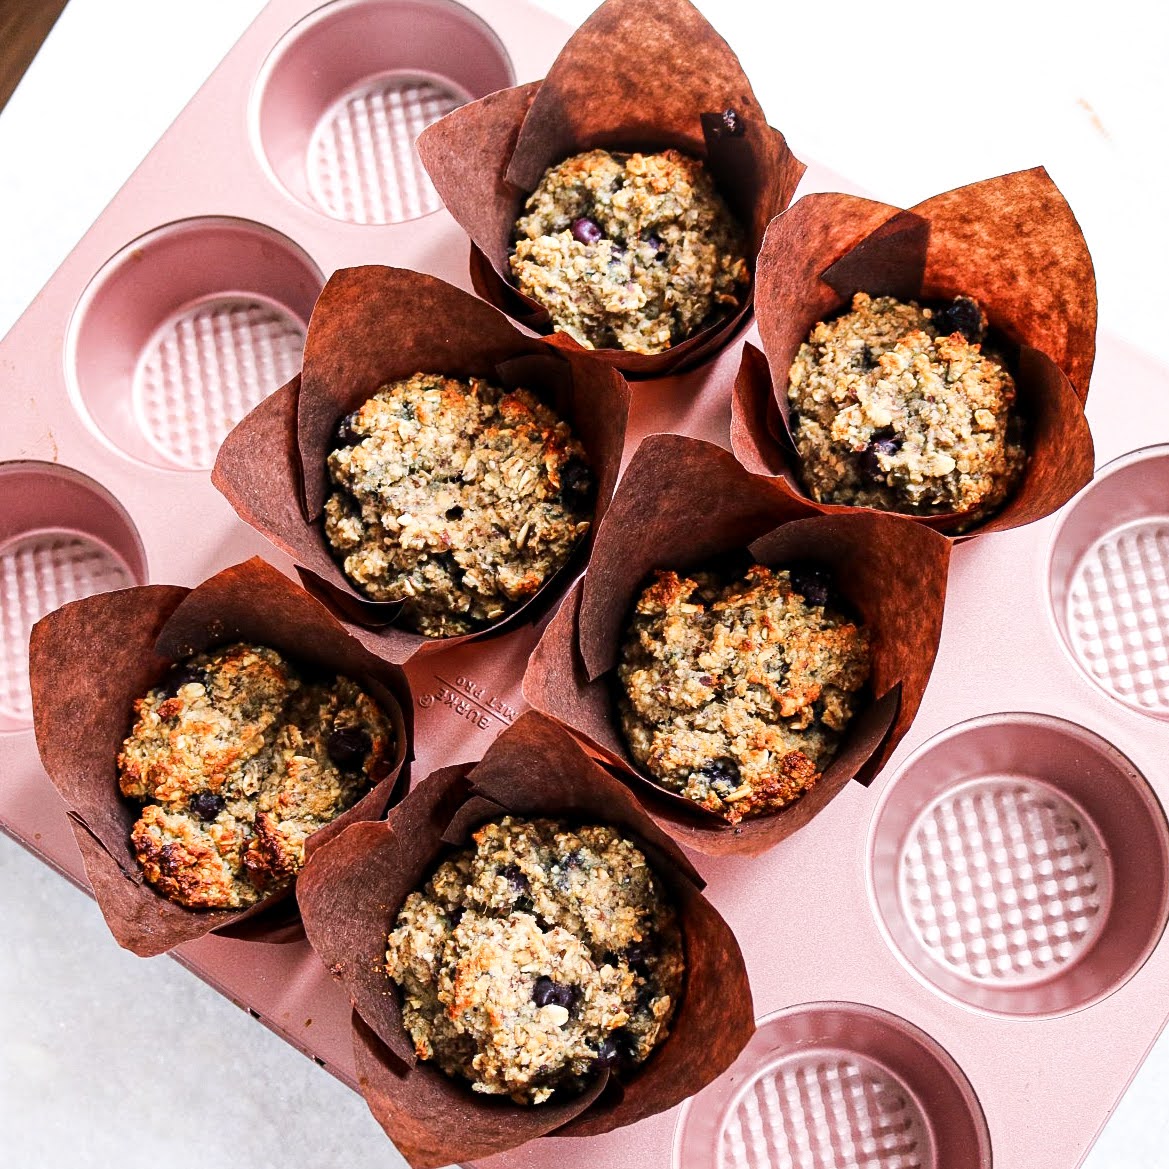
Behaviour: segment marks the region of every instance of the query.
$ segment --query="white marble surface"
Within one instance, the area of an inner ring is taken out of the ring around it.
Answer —
[[[1099,271],[1102,326],[1169,362],[1158,275],[1168,267],[1169,20],[1164,4],[1122,0],[1107,3],[907,0],[893,6],[853,0],[801,5],[724,0],[699,4],[740,53],[772,121],[783,128],[797,152],[825,163],[890,202],[908,203],[963,182],[1042,162],[1064,189],[1084,225]],[[45,1166],[186,1167],[207,1161],[267,1169],[293,1162],[304,1169],[402,1165],[356,1097],[168,959],[138,960],[117,949],[90,901],[6,839],[0,842],[0,1165]],[[144,0],[73,0],[0,120],[0,329],[5,332],[262,4],[257,0],[202,0],[195,6]],[[1143,1169],[1165,1163],[1169,1118],[1169,1040],[1161,1040],[1084,1165],[1089,1169]],[[543,0],[543,6],[576,23],[591,9],[589,0]]]

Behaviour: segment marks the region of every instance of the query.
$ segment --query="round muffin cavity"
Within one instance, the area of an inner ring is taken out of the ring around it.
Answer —
[[[640,849],[610,826],[570,827],[548,819],[525,820],[509,816],[481,827],[473,835],[474,843],[443,862],[421,891],[409,894],[388,937],[387,973],[402,991],[403,1019],[420,1059],[434,1061],[448,1076],[466,1078],[476,1092],[508,1096],[519,1104],[540,1104],[556,1092],[575,1093],[604,1066],[619,1074],[639,1066],[666,1037],[681,992],[684,972],[683,947],[675,913]]]
[[[713,573],[657,571],[653,582],[640,594],[622,644],[618,671],[618,710],[631,756],[664,787],[733,822],[784,808],[813,786],[838,747],[841,734],[856,711],[871,666],[869,633],[842,613],[833,600],[828,572],[808,565],[778,570],[755,564],[741,577],[728,581]]]
[[[584,449],[567,424],[525,388],[505,391],[475,377],[468,381],[424,373],[385,386],[340,424],[337,448],[328,456],[328,472],[336,489],[326,502],[324,532],[348,579],[369,599],[403,603],[399,623],[433,638],[465,634],[498,620],[525,602],[568,561],[574,546],[590,527],[596,484]]]
[[[548,169],[525,205],[525,215],[516,223],[516,240],[509,264],[518,288],[549,311],[555,328],[568,334],[586,348],[616,348],[643,354],[660,353],[737,308],[749,278],[742,233],[702,163],[673,149],[658,153],[617,154],[598,149],[574,156]]]
[[[136,720],[117,760],[121,795],[144,805],[131,833],[131,846],[148,882],[165,897],[191,909],[245,908],[287,884],[303,865],[305,839],[351,806],[388,772],[395,746],[394,728],[376,703],[349,678],[298,671],[273,648],[235,643],[200,655],[176,666],[162,682],[133,704]]]
[[[988,323],[978,304],[965,296],[937,309],[857,292],[847,313],[816,325],[792,362],[788,398],[804,486],[818,502],[854,505],[918,515],[961,513],[967,526],[1000,507],[1016,484],[1026,461],[1014,381],[1001,361],[981,351]]]

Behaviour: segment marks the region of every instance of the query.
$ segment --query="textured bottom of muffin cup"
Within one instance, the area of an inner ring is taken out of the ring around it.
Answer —
[[[901,905],[917,944],[959,978],[1007,988],[1042,981],[1078,960],[1096,940],[1112,902],[1111,871],[1105,847],[1095,827],[1079,807],[1043,783],[992,779],[960,785],[932,802],[910,828],[899,873]]]
[[[79,472],[43,462],[0,463],[0,497],[5,501],[0,520],[0,733],[26,730],[32,726],[31,694],[28,673],[28,641],[33,624],[63,604],[98,593],[146,582],[146,562],[138,534],[130,518],[108,492]]]
[[[702,1164],[727,1169],[978,1169],[990,1165],[989,1136],[973,1091],[956,1064],[923,1032],[900,1018],[871,1007],[847,1003],[818,1003],[789,1008],[761,1021],[757,1033],[730,1071],[685,1106],[676,1135],[673,1162],[676,1169]]]
[[[472,99],[444,78],[394,72],[365,82],[343,96],[314,127],[308,146],[306,167],[308,191],[321,210],[335,219],[358,224],[385,224],[412,220],[439,209],[443,204],[429,180],[414,147],[414,141],[427,126]]]
[[[1157,446],[1130,453],[1106,466],[1071,505],[1054,537],[1049,568],[1049,587],[1054,618],[1062,640],[1074,661],[1095,684],[1125,705],[1154,717],[1169,719],[1169,446]]]
[[[1139,968],[1164,930],[1169,889],[1169,842],[1164,815],[1146,781],[1125,757],[1089,730],[1044,715],[1010,714],[984,717],[950,729],[921,747],[891,780],[874,815],[869,852],[869,879],[878,919],[895,952],[930,986],[970,1007],[1017,1016],[1058,1015],[1079,1009],[1111,993]]]
[[[273,390],[287,382],[299,371],[305,336],[303,323],[276,303],[261,297],[212,296],[185,307],[164,322],[147,344],[135,370],[132,389],[134,413],[143,435],[161,458],[174,465],[190,469],[209,469],[221,442],[233,425]]]

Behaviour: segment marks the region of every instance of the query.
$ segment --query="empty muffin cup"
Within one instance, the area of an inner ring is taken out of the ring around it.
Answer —
[[[931,1038],[911,1023],[871,1006],[827,1001],[788,1008],[761,1020],[755,1035],[729,1071],[685,1105],[674,1137],[673,1167],[682,1169],[701,1164],[727,1169],[857,1169],[987,1169],[991,1163],[990,1142],[985,1119],[971,1085],[953,1059]]]
[[[1010,1016],[1054,1016],[1080,1010],[1116,990],[1143,965],[1163,932],[1169,900],[1169,840],[1164,813],[1142,774],[1118,750],[1089,730],[1046,715],[998,713],[952,727],[920,747],[891,780],[875,811],[869,843],[869,885],[883,933],[907,966],[928,985],[966,1006]]]
[[[1049,587],[1053,616],[1063,643],[1080,669],[1107,694],[1135,710],[1159,719],[1169,719],[1169,446],[1157,446],[1131,452],[1105,466],[1066,512],[1054,536],[1049,563]]]
[[[121,453],[157,467],[180,470],[210,469],[223,436],[253,407],[299,371],[307,321],[325,279],[313,260],[292,240],[261,224],[225,216],[184,220],[159,227],[129,244],[101,269],[83,293],[70,322],[66,340],[66,379],[75,404],[101,437]]]
[[[32,707],[28,668],[30,631],[39,618],[69,601],[145,582],[147,574],[145,553],[134,523],[114,497],[92,479],[69,468],[43,462],[19,461],[0,464],[0,497],[5,501],[0,513],[0,733],[25,730],[32,727]]]
[[[307,16],[284,36],[265,62],[252,94],[250,113],[253,142],[262,164],[275,182],[297,201],[334,219],[355,224],[389,224],[418,218],[443,206],[415,152],[414,142],[421,130],[461,105],[515,83],[510,60],[495,33],[473,13],[451,0],[335,0]]]

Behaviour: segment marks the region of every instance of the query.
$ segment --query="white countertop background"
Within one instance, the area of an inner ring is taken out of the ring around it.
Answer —
[[[1066,194],[1083,226],[1098,269],[1101,326],[1169,364],[1169,340],[1160,278],[1169,268],[1169,10],[1165,0],[1100,2],[1019,0],[795,3],[699,0],[699,6],[738,51],[771,122],[783,129],[797,155],[827,165],[888,202],[905,205],[966,182],[1043,162]],[[360,1169],[404,1166],[357,1096],[167,958],[139,960],[114,945],[93,902],[0,835],[0,1167],[179,1169],[206,1163],[252,1169]],[[263,0],[72,0],[0,119],[0,335],[4,334],[261,7]],[[1142,1169],[1169,1164],[1169,1039],[1162,1038],[1084,1165],[1086,1169]],[[541,6],[576,24],[592,9],[591,0],[538,0]]]

